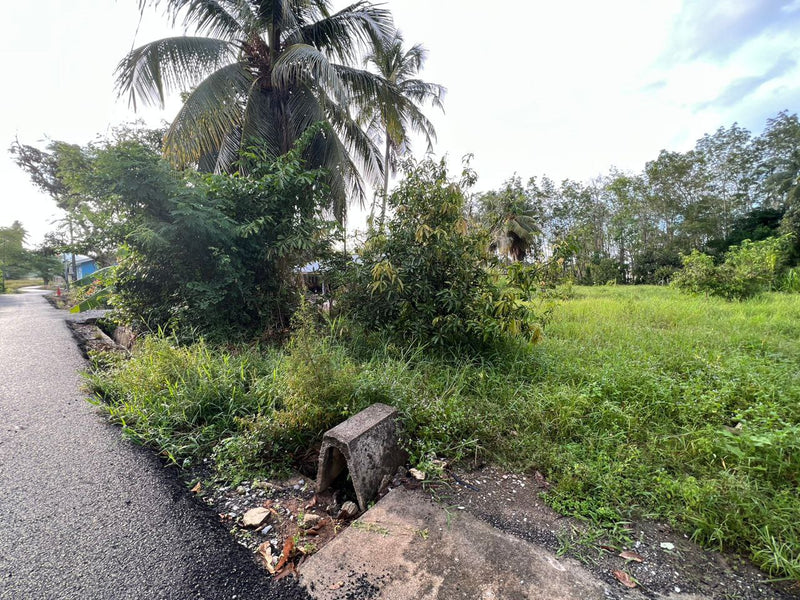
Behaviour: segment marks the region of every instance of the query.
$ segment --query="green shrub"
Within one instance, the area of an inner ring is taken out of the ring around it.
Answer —
[[[672,285],[682,291],[693,294],[713,294],[717,287],[719,275],[712,256],[693,250],[690,254],[682,257],[683,268],[672,276]]]
[[[276,159],[255,147],[241,155],[249,176],[227,175],[185,175],[173,172],[159,159],[144,165],[136,171],[151,192],[142,206],[141,225],[129,236],[126,251],[116,271],[114,305],[121,320],[141,329],[167,328],[189,337],[198,333],[210,338],[256,337],[286,330],[298,298],[298,280],[294,270],[327,247],[330,223],[321,216],[330,200],[322,181],[323,172],[303,168],[302,151],[321,130],[311,127],[291,152]]]
[[[792,240],[791,234],[753,242],[746,240],[739,246],[734,246],[726,253],[724,262],[716,266],[712,257],[694,250],[690,255],[682,257],[683,267],[673,278],[672,282],[675,287],[688,293],[720,296],[730,300],[742,300],[753,296],[761,292],[779,288],[784,267],[787,263]]]
[[[604,285],[610,281],[617,283],[625,283],[626,279],[626,266],[615,259],[609,258],[599,258],[589,263],[587,270],[587,278],[592,285]]]
[[[464,215],[464,190],[474,182],[475,174],[466,168],[460,181],[449,180],[444,162],[428,159],[418,164],[405,163],[405,177],[388,200],[395,213],[388,223],[386,232],[379,232],[364,245],[342,297],[345,311],[370,329],[386,331],[398,337],[439,346],[458,345],[476,346],[510,335],[539,340],[540,328],[533,313],[524,303],[524,293],[517,286],[496,286],[486,268],[488,244],[481,233],[470,231]]]

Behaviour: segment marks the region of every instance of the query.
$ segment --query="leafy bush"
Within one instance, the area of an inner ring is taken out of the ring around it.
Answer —
[[[310,129],[291,152],[275,160],[256,147],[243,154],[250,177],[234,175],[178,175],[156,157],[136,170],[140,185],[147,185],[150,201],[141,207],[144,217],[138,229],[128,237],[127,250],[116,271],[116,293],[112,300],[122,320],[154,331],[163,326],[179,332],[226,338],[242,335],[252,336],[287,328],[298,296],[295,270],[328,244],[326,233],[331,225],[321,217],[329,199],[321,182],[322,172],[305,170],[300,154],[319,132],[319,128]]]
[[[639,284],[653,284],[662,285],[668,282],[673,274],[681,267],[681,257],[676,251],[669,249],[654,249],[645,250],[633,257],[632,264],[632,282]]]
[[[714,294],[713,290],[716,290],[720,277],[713,258],[709,255],[693,250],[690,254],[682,257],[683,268],[672,277],[672,285],[685,292],[693,294]]]
[[[587,275],[588,283],[592,285],[604,285],[609,282],[620,283],[625,283],[626,279],[626,268],[624,264],[615,259],[609,258],[599,258],[589,263],[587,270]]]
[[[406,162],[404,179],[390,197],[389,202],[395,212],[385,232],[379,232],[362,247],[359,262],[351,268],[352,277],[346,286],[342,299],[346,311],[370,329],[387,331],[396,336],[442,347],[450,344],[479,345],[510,334],[536,340],[540,337],[540,328],[533,313],[522,301],[526,299],[519,287],[495,285],[485,267],[487,243],[480,233],[469,230],[464,214],[464,192],[475,180],[475,174],[466,167],[459,182],[449,180],[444,162],[428,159],[418,164]]]
[[[786,235],[753,242],[746,240],[739,246],[734,246],[726,253],[724,262],[718,266],[714,264],[713,258],[695,250],[689,255],[683,257],[683,269],[674,276],[673,285],[683,291],[694,294],[704,294],[720,296],[730,300],[742,300],[762,292],[780,287],[783,270],[788,260],[788,255],[792,242],[792,235]]]

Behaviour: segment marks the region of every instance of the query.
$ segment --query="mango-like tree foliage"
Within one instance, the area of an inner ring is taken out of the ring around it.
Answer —
[[[395,215],[387,222],[386,231],[367,242],[353,270],[353,279],[346,288],[345,306],[356,319],[371,329],[387,331],[393,335],[440,347],[456,345],[474,346],[497,340],[508,334],[537,341],[541,332],[537,319],[524,302],[523,287],[515,285],[498,286],[487,269],[487,239],[481,232],[469,228],[465,212],[465,190],[475,182],[475,173],[466,167],[459,181],[449,179],[444,162],[427,159],[419,163],[405,163],[405,177],[388,199]]]

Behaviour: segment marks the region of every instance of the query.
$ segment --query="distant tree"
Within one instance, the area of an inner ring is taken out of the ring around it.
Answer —
[[[27,232],[19,221],[14,221],[10,227],[0,227],[0,270],[5,279],[16,279],[21,278],[28,274],[30,270],[30,266],[28,258],[28,254],[23,244],[27,236]]]
[[[759,159],[759,146],[753,142],[750,132],[734,123],[730,128],[721,127],[712,135],[705,134],[697,143],[695,151],[702,156],[703,166],[706,172],[710,207],[709,218],[715,229],[714,236],[723,239],[729,235],[735,219],[753,208],[755,201],[757,180],[756,169]]]
[[[79,209],[76,200],[69,190],[60,172],[59,165],[59,152],[69,147],[68,143],[52,142],[45,151],[30,145],[21,144],[16,139],[9,150],[18,165],[27,172],[35,186],[50,196],[55,202],[58,208],[62,209],[66,215],[62,222],[63,231],[59,233],[58,239],[64,242],[62,246],[54,250],[72,253],[72,263],[73,272],[77,272],[75,255],[80,251],[79,245],[75,242],[81,236],[76,236],[76,230],[80,228]]]
[[[29,175],[33,183],[52,198],[65,215],[58,223],[56,230],[49,233],[46,240],[47,249],[55,253],[87,254],[105,266],[115,262],[117,249],[123,244],[127,235],[137,225],[137,217],[153,192],[146,177],[137,177],[136,172],[144,162],[156,160],[160,157],[157,141],[160,137],[161,131],[136,127],[124,126],[114,130],[111,138],[99,140],[84,146],[53,140],[44,150],[17,142],[12,145],[11,152],[17,162]]]
[[[712,200],[708,188],[708,178],[702,154],[694,151],[683,153],[662,151],[657,159],[646,164],[645,171],[650,205],[657,220],[657,226],[661,230],[666,246],[674,249],[687,251],[692,248],[700,248],[715,235],[716,226]]]
[[[541,233],[541,216],[518,176],[514,176],[506,181],[500,190],[487,192],[478,197],[479,218],[491,237],[491,249],[504,258],[518,262],[524,260],[537,238]]]
[[[612,169],[605,183],[605,190],[610,212],[609,225],[609,235],[616,249],[618,263],[622,265],[629,264],[635,256],[649,248],[655,236],[652,212],[645,199],[645,186],[642,176],[622,173]]]
[[[795,260],[800,259],[800,120],[797,115],[783,111],[773,118],[768,120],[766,129],[760,139],[763,146],[764,160],[761,167],[766,201],[785,211],[781,227],[782,232],[794,234],[793,256]]]
[[[764,204],[771,205],[780,208],[787,208],[792,198],[792,193],[800,184],[800,121],[796,114],[790,115],[785,110],[775,117],[768,120],[766,128],[759,141],[762,147],[763,159],[759,169],[763,182]]]
[[[30,267],[30,272],[35,274],[43,280],[44,285],[47,285],[54,280],[56,276],[62,275],[63,271],[63,266],[62,261],[46,248],[41,247],[33,251],[30,251],[28,257],[28,263]]]
[[[416,132],[424,135],[429,153],[437,136],[433,125],[421,111],[420,105],[430,101],[434,107],[443,109],[442,102],[445,91],[443,86],[415,78],[423,66],[426,51],[420,44],[404,49],[402,35],[396,31],[393,36],[387,39],[373,38],[373,44],[365,61],[388,83],[381,90],[391,90],[392,94],[367,97],[362,116],[367,132],[384,143],[382,201],[379,223],[382,228],[385,218],[389,176],[396,172],[399,158],[410,150],[409,133]],[[376,205],[373,200],[372,214]]]

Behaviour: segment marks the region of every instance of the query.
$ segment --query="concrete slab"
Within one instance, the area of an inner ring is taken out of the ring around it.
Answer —
[[[301,581],[316,600],[354,599],[417,600],[423,599],[450,600],[462,599],[495,600],[539,599],[544,600],[587,600],[614,597],[617,590],[611,590],[574,560],[558,558],[548,551],[496,529],[465,512],[455,509],[448,510],[434,503],[421,492],[399,488],[392,491],[319,552],[308,559],[300,568]],[[626,598],[641,597],[634,593]]]

